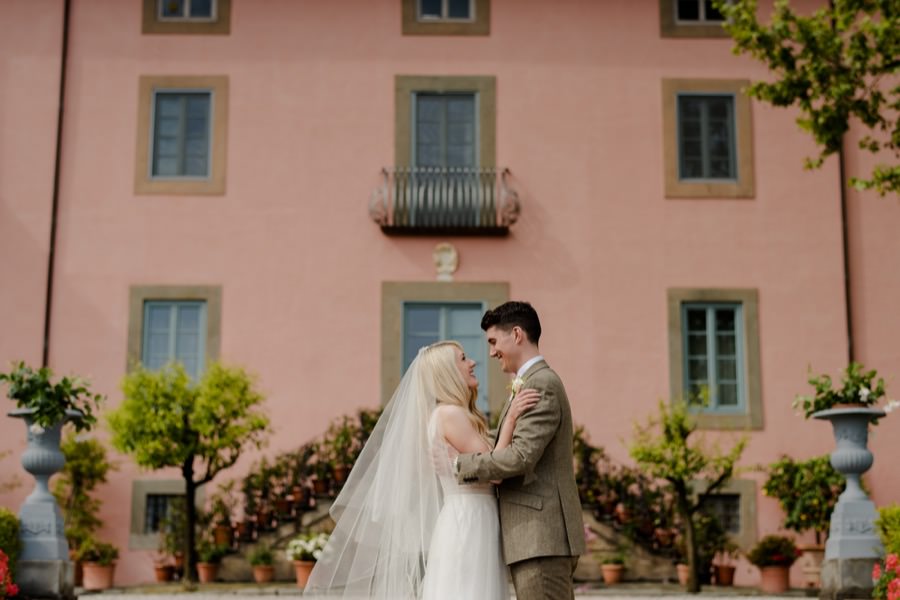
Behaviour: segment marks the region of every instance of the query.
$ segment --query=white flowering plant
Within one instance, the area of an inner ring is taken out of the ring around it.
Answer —
[[[851,362],[842,375],[840,388],[834,387],[831,377],[827,374],[812,376],[807,381],[814,387],[815,395],[798,395],[793,403],[793,407],[802,411],[807,419],[819,411],[830,409],[842,404],[856,405],[866,407],[875,406],[885,395],[885,386],[883,378],[877,377],[877,370],[866,370],[861,363]],[[900,402],[891,399],[884,407],[885,412],[889,413],[900,406]]]
[[[286,551],[286,558],[291,561],[316,561],[321,557],[329,537],[327,533],[309,533],[299,535],[288,543]]]

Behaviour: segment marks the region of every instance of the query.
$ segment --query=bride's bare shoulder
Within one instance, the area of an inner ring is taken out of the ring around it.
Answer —
[[[464,408],[458,405],[442,403],[435,408],[435,413],[438,419],[445,422],[451,421],[467,420],[466,412]]]

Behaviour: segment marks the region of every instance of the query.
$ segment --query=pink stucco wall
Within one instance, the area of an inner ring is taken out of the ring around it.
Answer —
[[[75,0],[72,10],[50,362],[58,372],[87,375],[116,407],[125,370],[129,285],[222,285],[223,295],[221,356],[258,374],[275,428],[268,452],[294,447],[321,432],[334,416],[379,402],[381,290],[382,281],[433,281],[431,250],[442,238],[387,238],[369,218],[365,206],[382,167],[393,163],[394,75],[495,75],[497,82],[497,164],[511,169],[523,206],[522,217],[505,239],[455,238],[461,261],[456,281],[509,281],[512,296],[533,302],[545,323],[541,349],[565,380],[576,418],[615,458],[624,459],[634,420],[644,418],[669,391],[666,289],[672,287],[758,288],[764,430],[753,433],[743,464],[769,463],[784,452],[802,458],[828,452],[833,444],[827,425],[794,416],[790,400],[806,389],[807,368],[835,372],[847,362],[837,161],[816,172],[802,171],[802,159],[816,150],[794,125],[795,113],[753,103],[756,195],[752,200],[676,200],[663,197],[661,78],[763,78],[761,66],[731,54],[729,40],[660,39],[657,2],[492,0],[491,36],[470,38],[401,36],[399,1],[305,2],[234,2],[229,36],[141,35],[139,1]],[[0,26],[0,192],[1,360],[40,360],[60,58],[61,3],[6,0]],[[226,193],[223,197],[135,196],[133,188],[139,75],[226,75],[230,78]],[[850,224],[857,355],[886,375],[889,390],[898,390],[900,363],[893,306],[900,285],[896,275],[898,202],[853,192]],[[123,457],[104,491],[105,537],[127,549],[132,478],[145,476]],[[886,457],[897,453],[898,418],[881,424],[872,445],[878,458],[869,480],[877,504],[900,500],[900,486]],[[116,580],[131,583],[150,578],[149,553],[124,553]],[[759,496],[759,535],[777,530],[781,515],[774,501]],[[0,419],[0,450],[22,448],[21,423]],[[0,500],[15,508],[27,491],[21,488]],[[755,571],[743,565],[737,582],[754,581]]]

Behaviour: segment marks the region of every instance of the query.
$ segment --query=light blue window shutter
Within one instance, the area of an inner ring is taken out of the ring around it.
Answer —
[[[153,176],[164,177],[188,176],[193,177],[205,177],[209,176],[211,107],[211,92],[157,92],[155,97],[152,168],[151,172]]]
[[[206,303],[202,301],[146,301],[144,309],[144,322],[142,352],[142,363],[148,370],[157,370],[173,360],[183,364],[187,373],[193,378],[199,378],[205,364],[205,343],[207,327],[206,318]]]

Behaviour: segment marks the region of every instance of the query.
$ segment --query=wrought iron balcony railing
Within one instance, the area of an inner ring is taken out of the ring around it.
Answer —
[[[520,206],[517,193],[507,186],[508,169],[411,167],[407,168],[383,169],[383,183],[373,192],[369,207],[371,217],[388,234],[505,235],[518,217]]]

